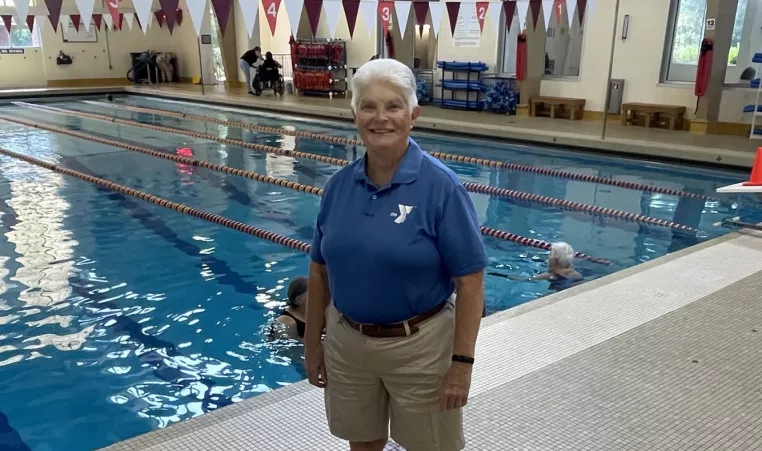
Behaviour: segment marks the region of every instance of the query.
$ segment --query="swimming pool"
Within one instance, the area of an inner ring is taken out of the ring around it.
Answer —
[[[288,279],[307,272],[307,257],[301,253],[5,157],[0,157],[0,289],[0,450],[92,450],[303,379],[298,343],[268,340],[261,332],[282,304]],[[608,266],[580,260],[577,268],[588,278],[600,277],[729,232],[712,224],[726,217],[738,216],[747,221],[762,221],[762,205],[757,200],[723,196],[707,201],[447,161],[464,181],[517,190],[674,221],[699,229],[699,235],[472,193],[481,225],[547,241],[567,240],[579,251],[612,261]],[[1,146],[309,243],[319,203],[317,196],[0,120]],[[746,174],[421,133],[414,135],[425,150],[480,157],[701,193],[714,197],[714,188],[743,180]],[[319,187],[339,168],[319,161],[256,152],[215,141],[10,105],[0,108],[0,114],[175,154],[178,148],[190,148],[194,158]],[[44,103],[69,110],[99,114],[344,159],[361,157],[362,148],[273,133],[262,133],[193,120],[126,111],[73,98]],[[124,97],[124,104],[183,112],[344,137],[357,137],[350,124],[137,97]],[[492,268],[498,271],[526,275],[543,269],[545,251],[491,238],[484,238]],[[513,282],[490,276],[485,285],[489,312],[502,310],[547,294],[547,284]]]

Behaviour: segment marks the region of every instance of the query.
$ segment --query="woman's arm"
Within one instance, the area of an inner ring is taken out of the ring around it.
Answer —
[[[328,276],[326,266],[310,260],[309,271],[309,275],[307,299],[305,335],[305,345],[313,345],[320,344],[325,324],[325,311],[330,300],[330,292],[328,282]]]
[[[456,304],[454,341],[453,354],[457,355],[473,357],[475,353],[475,345],[484,307],[483,270],[475,273],[460,277],[454,278],[457,298]]]
[[[277,61],[275,61],[275,63],[279,69],[282,69],[283,65],[282,67],[282,64]]]

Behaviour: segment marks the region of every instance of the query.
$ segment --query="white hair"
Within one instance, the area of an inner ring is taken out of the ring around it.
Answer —
[[[567,243],[563,242],[552,243],[549,258],[554,260],[562,267],[571,267],[572,265],[575,254],[572,246]]]
[[[362,91],[368,86],[380,82],[387,82],[400,89],[402,92],[408,105],[409,111],[412,111],[418,104],[416,92],[416,82],[415,77],[411,69],[404,64],[394,59],[376,59],[365,63],[359,68],[353,77],[351,83],[352,95],[351,106],[353,111],[357,112],[362,95]]]

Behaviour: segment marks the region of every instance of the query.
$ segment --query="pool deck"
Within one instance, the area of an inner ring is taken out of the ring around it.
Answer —
[[[762,307],[762,234],[741,231],[485,318],[480,331],[470,400],[465,412],[466,450],[564,450],[615,451],[762,450]],[[324,416],[322,391],[301,382],[109,447],[107,451],[242,450],[347,450],[346,445],[329,435]],[[386,449],[400,449],[392,443]]]
[[[487,138],[556,146],[581,150],[630,155],[655,159],[666,158],[685,161],[749,168],[753,164],[754,152],[760,143],[741,136],[712,135],[629,126],[624,127],[614,118],[609,119],[605,139],[601,138],[603,121],[585,120],[577,121],[504,115],[444,109],[437,106],[424,106],[416,127],[422,130],[457,133]],[[276,97],[267,92],[260,97],[248,95],[243,88],[227,88],[219,86],[207,86],[203,96],[199,85],[175,84],[171,85],[134,85],[81,88],[58,88],[23,90],[0,90],[0,100],[26,95],[33,96],[49,94],[58,95],[85,95],[93,93],[124,92],[140,95],[161,96],[178,100],[209,102],[240,108],[250,108],[351,121],[352,116],[347,98],[306,97],[291,95]]]

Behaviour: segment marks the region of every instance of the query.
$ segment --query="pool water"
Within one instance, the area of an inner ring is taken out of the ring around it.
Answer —
[[[300,345],[292,340],[270,340],[264,331],[283,306],[289,279],[307,273],[306,255],[13,159],[0,156],[0,393],[0,450],[93,450],[304,379]],[[735,215],[746,221],[762,221],[762,204],[757,199],[723,195],[710,202],[465,164],[446,162],[462,180],[528,192],[675,221],[701,230],[697,235],[471,193],[480,224],[549,242],[565,240],[579,251],[613,261],[609,266],[578,260],[576,268],[591,280],[730,232],[712,224]],[[3,147],[309,243],[320,200],[315,196],[0,120]],[[745,173],[649,162],[417,132],[413,135],[425,150],[467,155],[679,189],[714,196],[715,188],[743,180]],[[180,147],[190,147],[194,158],[321,187],[338,168],[321,162],[260,153],[217,142],[9,105],[0,108],[1,114],[173,153]],[[362,157],[362,148],[143,113],[134,113],[69,98],[48,103],[54,106],[347,159]],[[197,114],[276,127],[357,138],[352,124],[139,97],[123,97],[124,104]],[[546,252],[491,238],[484,239],[492,270],[525,276],[544,270]],[[499,311],[549,294],[547,283],[522,283],[491,276],[486,279],[487,311]]]

